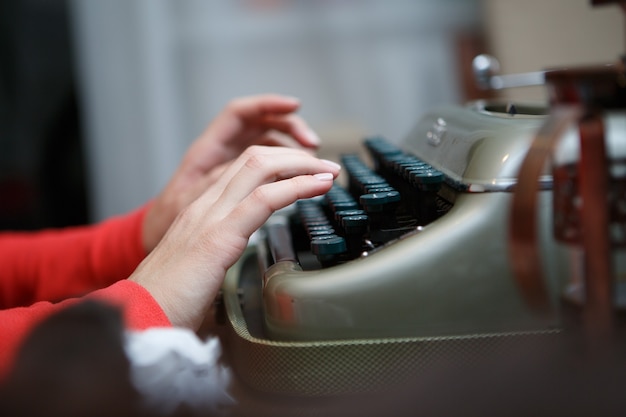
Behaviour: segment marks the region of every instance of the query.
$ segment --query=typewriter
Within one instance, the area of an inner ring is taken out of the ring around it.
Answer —
[[[360,411],[354,415],[371,415],[340,402],[340,412],[320,404],[319,399],[375,395],[392,387],[426,383],[442,369],[500,358],[499,367],[523,364],[528,355],[548,353],[563,337],[563,318],[559,306],[561,296],[580,264],[580,254],[553,237],[551,174],[545,172],[539,179],[540,244],[550,297],[550,308],[539,315],[523,298],[513,276],[508,250],[507,229],[517,172],[535,134],[546,116],[544,107],[493,102],[476,102],[464,107],[442,107],[425,114],[406,138],[396,143],[381,137],[364,138],[365,155],[347,154],[340,156],[346,176],[323,197],[300,201],[273,216],[259,232],[240,261],[228,272],[223,288],[223,314],[228,330],[224,337],[225,353],[245,394],[235,395],[243,408],[254,410],[250,415],[291,415],[296,409],[300,415],[348,415],[341,406]],[[609,120],[611,146],[626,161],[624,117]],[[468,386],[459,387],[461,370],[442,389],[465,390]],[[574,142],[578,132],[570,130],[568,143]],[[434,393],[423,387],[418,394]]]
[[[223,338],[227,359],[236,374],[236,398],[255,415],[332,415],[351,415],[344,401],[327,406],[318,399],[341,398],[376,399],[374,403],[365,401],[365,408],[377,402],[379,393],[411,386],[421,402],[439,394],[438,386],[456,395],[479,388],[481,379],[461,378],[458,364],[479,364],[523,368],[529,355],[556,351],[569,324],[563,310],[564,293],[579,286],[586,259],[580,249],[556,234],[554,208],[564,202],[554,197],[555,172],[547,166],[530,182],[536,190],[536,247],[542,258],[541,272],[546,299],[540,311],[527,299],[512,266],[509,231],[516,188],[521,184],[519,173],[551,113],[550,106],[479,100],[467,105],[435,108],[420,117],[412,131],[403,138],[368,137],[362,140],[363,151],[340,155],[344,174],[325,196],[303,200],[275,214],[255,236],[241,260],[229,270],[224,283],[220,310],[226,329]],[[616,179],[615,205],[621,207],[626,176],[626,119],[621,95],[615,112],[603,114],[610,170]],[[579,131],[574,124],[565,130],[557,147],[557,162],[567,172],[580,156]],[[623,251],[615,258],[616,274],[622,282],[626,273],[626,257]],[[617,208],[617,233],[624,230],[623,208]],[[430,385],[442,371],[450,378],[442,385]],[[576,188],[570,177],[559,178],[560,187]],[[354,415],[368,415],[362,406]],[[569,209],[576,212],[576,197]],[[380,409],[372,408],[372,415],[379,415]]]
[[[225,345],[239,379],[261,392],[309,397],[367,392],[402,381],[447,356],[486,354],[506,346],[517,349],[527,340],[549,339],[560,333],[560,319],[556,307],[548,314],[537,314],[525,304],[515,284],[508,259],[506,227],[517,170],[534,135],[546,115],[543,107],[477,101],[465,107],[452,106],[435,109],[421,118],[411,133],[397,143],[382,137],[364,138],[365,155],[347,154],[340,156],[345,176],[323,197],[300,201],[273,216],[261,230],[240,261],[228,272],[223,289],[224,312],[229,331]],[[569,254],[552,237],[550,178],[547,174],[541,178],[542,235],[542,245],[549,259],[548,271],[555,294],[564,284],[558,277],[567,276]]]
[[[468,108],[440,108],[424,116],[413,131],[398,145],[382,137],[365,138],[363,142],[370,158],[367,162],[356,154],[343,154],[341,160],[347,179],[345,184],[337,184],[320,200],[299,201],[290,215],[280,214],[267,225],[265,238],[257,247],[262,274],[264,330],[274,340],[326,340],[392,337],[420,337],[508,331],[545,330],[557,325],[557,316],[537,316],[524,305],[510,271],[507,250],[506,224],[516,172],[533,135],[542,119],[540,108],[520,107],[507,111],[506,106],[478,103]],[[566,267],[558,248],[547,236],[544,243],[555,269]],[[551,208],[551,193],[545,192],[540,204]],[[540,230],[552,231],[547,217]],[[554,274],[553,287],[561,285]],[[542,178],[548,189],[550,179]]]

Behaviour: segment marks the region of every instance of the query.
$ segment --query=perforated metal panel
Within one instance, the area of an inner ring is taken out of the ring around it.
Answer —
[[[484,361],[491,356],[519,352],[526,345],[533,349],[540,347],[543,339],[550,340],[559,334],[559,330],[464,335],[440,337],[392,338],[306,342],[293,342],[275,341],[252,336],[242,310],[238,293],[239,268],[233,268],[227,276],[224,289],[224,301],[227,314],[228,333],[227,340],[230,363],[238,378],[251,388],[262,392],[290,396],[321,397],[365,394],[403,385],[424,373],[448,367],[453,363],[470,364]]]

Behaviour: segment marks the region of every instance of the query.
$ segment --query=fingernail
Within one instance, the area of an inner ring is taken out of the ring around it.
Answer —
[[[304,132],[307,138],[310,143],[317,146],[317,145],[321,144],[321,140],[317,134],[312,130],[308,130]]]
[[[340,170],[342,166],[332,161],[325,159],[321,159],[321,161],[322,161],[328,165],[329,165],[334,168]]]
[[[332,173],[321,173],[317,174],[314,174],[314,177],[321,181],[331,181],[335,178],[334,177]]]
[[[281,95],[282,98],[289,101],[292,101],[298,104],[300,103],[300,99],[297,97],[289,95]]]

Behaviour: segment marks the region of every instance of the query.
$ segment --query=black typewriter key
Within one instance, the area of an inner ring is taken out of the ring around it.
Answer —
[[[308,202],[306,203],[298,204],[297,207],[300,212],[315,211],[320,209],[319,203],[315,202]]]
[[[338,189],[330,191],[325,195],[325,200],[329,202],[343,200],[352,198],[352,196],[347,190],[341,189]]]
[[[403,152],[396,146],[392,144],[383,138],[379,137],[375,137],[373,138],[369,138],[364,141],[364,145],[371,155],[377,170],[380,166],[384,160],[392,158],[397,155],[401,155]]]
[[[365,194],[378,193],[384,193],[392,191],[396,191],[394,187],[388,186],[383,186],[379,187],[378,185],[374,185],[366,188],[366,190]]]
[[[425,191],[437,191],[443,182],[444,180],[444,175],[439,171],[435,169],[431,168],[428,168],[420,170],[416,170],[412,172],[412,182],[417,185],[418,188]]]
[[[394,208],[396,203],[398,203],[401,199],[400,193],[397,191],[388,191],[390,192],[365,194],[361,196],[359,200],[365,211],[369,213],[375,213],[380,212],[387,211],[391,208]]]
[[[352,199],[352,195],[346,190],[337,188],[334,188],[325,195],[325,199],[328,203],[332,203],[332,202]]]
[[[299,213],[302,218],[309,218],[319,216],[324,214],[324,210],[320,207],[307,207],[300,210],[299,209]]]
[[[329,220],[325,217],[319,217],[321,218],[307,219],[304,223],[304,224],[306,228],[310,228],[318,226],[329,226],[330,224]]]
[[[298,211],[301,212],[319,209],[319,205],[317,202],[310,200],[301,200],[297,202],[296,206]]]
[[[380,234],[378,231],[393,229],[397,228],[396,210],[401,200],[401,194],[397,191],[377,194],[376,193],[361,195],[360,202],[367,213],[369,217],[369,224],[370,236],[377,240],[385,240],[384,233]]]
[[[411,173],[411,183],[415,186],[419,193],[419,204],[417,204],[417,211],[416,216],[421,224],[427,224],[437,218],[436,193],[441,187],[444,181],[444,175],[439,171],[431,167],[413,171]]]
[[[366,186],[372,184],[381,184],[386,183],[386,180],[382,177],[378,175],[368,173],[368,174],[360,176],[357,180],[364,186]]]
[[[306,209],[302,210],[299,212],[300,216],[300,218],[304,220],[311,219],[319,218],[324,216],[324,211],[320,208],[316,208],[318,209]]]
[[[308,230],[308,235],[311,240],[317,237],[327,236],[331,235],[335,235],[335,230],[331,227],[327,227],[325,228],[319,228]]]
[[[421,172],[425,170],[430,168],[431,167],[427,164],[423,162],[415,162],[415,163],[408,165],[404,166],[401,174],[403,179],[408,182],[410,183],[412,178],[413,172]]]
[[[342,210],[335,212],[335,220],[340,224],[341,224],[341,220],[343,217],[361,215],[365,214],[365,211],[360,209],[351,209],[347,210]]]
[[[420,210],[419,206],[421,203],[420,198],[420,191],[412,180],[414,173],[421,173],[430,168],[430,165],[415,158],[413,162],[404,164],[402,171],[398,174],[401,178],[402,185],[399,189],[403,196],[403,203],[406,211],[412,213],[412,215],[417,217]]]
[[[341,255],[347,251],[347,246],[344,238],[336,235],[330,235],[326,236],[322,236],[311,239],[311,251],[318,259],[323,266],[330,266],[336,264],[341,259]]]
[[[307,233],[314,230],[325,230],[329,229],[333,227],[330,222],[326,219],[322,220],[321,220],[313,222],[309,222],[304,224],[304,227],[307,232]]]
[[[329,222],[325,215],[319,215],[315,216],[310,216],[304,217],[302,218],[302,222],[305,226],[306,227],[329,224]]]
[[[341,210],[334,213],[334,221],[333,223],[340,232],[343,232],[342,218],[349,216],[360,215],[365,214],[367,213],[363,210],[359,209],[350,209],[346,210]],[[339,233],[342,234],[344,233]]]
[[[368,173],[364,175],[359,176],[356,180],[358,181],[360,186],[364,188],[365,187],[369,185],[380,184],[385,184],[388,182],[384,178],[372,172],[373,173]]]
[[[297,230],[302,241],[299,246],[310,259],[317,258],[316,265],[329,266],[359,257],[366,247],[370,249],[394,240],[437,218],[441,213],[439,192],[446,179],[444,174],[425,161],[405,151],[398,146],[381,137],[370,137],[363,141],[370,158],[367,163],[356,153],[345,154],[340,157],[347,179],[345,187],[336,181],[323,198],[316,198],[298,201],[298,214],[293,217],[292,229]]]
[[[354,199],[350,199],[350,200],[339,201],[331,203],[331,208],[333,212],[334,212],[353,209],[357,209],[359,208],[359,204]]]
[[[346,216],[342,218],[342,225],[346,233],[362,232],[366,230],[368,222],[368,216],[365,214],[356,214],[352,215]]]
[[[321,236],[311,239],[312,252],[317,255],[336,255],[345,252],[346,249],[345,244],[345,239],[335,234],[330,234],[332,235]]]
[[[309,235],[310,242],[313,242],[315,239],[330,236],[336,235],[337,234],[333,231],[335,230],[329,231],[322,230],[318,230],[316,231],[312,231]]]
[[[342,217],[342,229],[344,232],[348,250],[352,258],[358,257],[361,254],[365,237],[368,231],[369,217],[364,214],[359,214]]]

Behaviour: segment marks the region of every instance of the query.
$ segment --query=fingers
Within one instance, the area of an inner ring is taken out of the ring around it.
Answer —
[[[294,150],[272,154],[273,148],[256,147],[227,169],[224,175],[230,178],[217,199],[212,192],[207,193],[197,203],[194,212],[203,218],[203,225],[197,228],[211,244],[202,246],[208,249],[205,256],[213,257],[213,265],[219,265],[218,270],[227,270],[238,258],[251,234],[263,225],[274,212],[300,199],[309,198],[328,192],[339,173],[339,165],[332,162],[318,159],[298,150]],[[219,242],[219,247],[215,248],[215,242]]]
[[[227,109],[242,119],[250,119],[259,117],[270,114],[285,114],[294,112],[299,108],[300,102],[297,98],[282,95],[270,94],[251,96],[234,99],[227,105]]]
[[[309,198],[326,193],[332,186],[334,176],[329,173],[320,173],[318,174],[298,176],[260,186],[246,196],[242,200],[227,216],[226,221],[233,224],[232,231],[242,236],[249,236],[256,230],[261,227],[274,212],[287,206],[300,199]]]
[[[292,97],[270,94],[248,97],[232,100],[223,111],[205,131],[188,149],[179,167],[164,190],[160,193],[145,223],[143,241],[146,252],[152,250],[178,212],[202,194],[214,181],[221,169],[216,169],[219,165],[234,159],[252,145],[261,145],[305,149],[312,153],[320,143],[319,138],[302,118],[293,113],[301,106],[299,100]]]
[[[304,120],[293,113],[299,108],[300,104],[299,100],[293,97],[269,94],[264,95],[245,97],[231,101],[226,108],[226,112],[231,114],[243,122],[244,126],[251,127],[260,127],[264,132],[271,130],[275,130],[291,136],[301,145],[307,147],[317,147],[320,143],[320,139]]]
[[[318,174],[326,173],[331,174],[331,179],[338,175],[340,168],[338,164],[313,157],[305,152],[286,148],[264,147],[255,146],[249,149],[244,156],[240,158],[230,166],[230,177],[221,184],[222,192],[219,198],[219,205],[214,209],[228,212],[237,204],[244,199],[258,187],[264,184],[304,175],[312,176]]]
[[[244,251],[251,234],[260,227],[274,212],[302,198],[308,198],[325,193],[330,189],[341,168],[336,164],[318,159],[301,150],[285,148],[254,146],[234,161],[224,166],[220,179],[212,185],[196,200],[181,212],[158,245],[137,269],[130,279],[145,287],[159,304],[173,324],[195,329],[200,325],[207,310],[223,281],[226,271],[234,264]]]
[[[300,144],[304,146],[316,148],[320,145],[321,141],[319,137],[308,125],[302,118],[294,114],[279,117],[272,116],[264,118],[262,123],[268,130],[272,129],[292,137]]]
[[[300,105],[299,100],[292,97],[269,94],[241,98],[232,100],[189,148],[182,163],[182,170],[189,175],[193,173],[205,173],[217,165],[235,158],[251,145],[260,145],[285,146],[297,148],[316,149],[321,141],[317,135],[302,118],[295,114]]]
[[[312,146],[304,146],[300,143],[296,141],[293,137],[283,133],[276,131],[271,131],[258,138],[256,142],[257,145],[268,146],[277,146],[291,148],[301,149],[307,152],[312,155],[315,155],[317,148]]]

